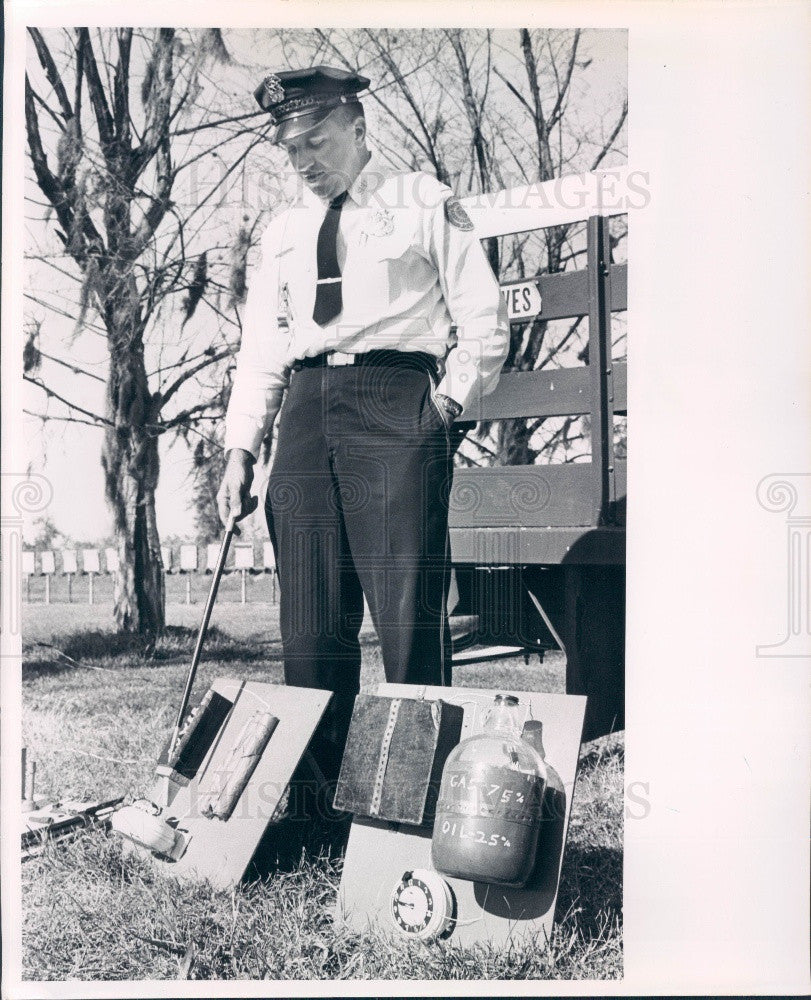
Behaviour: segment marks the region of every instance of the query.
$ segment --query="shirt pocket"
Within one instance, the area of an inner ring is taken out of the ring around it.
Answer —
[[[357,306],[357,313],[353,307],[351,315],[362,325],[378,323],[400,312],[409,290],[415,283],[414,264],[419,242],[418,219],[415,213],[392,211],[388,214],[371,212],[360,228],[360,240],[347,260],[344,276],[345,301]]]
[[[392,233],[384,236],[370,236],[371,251],[370,256],[377,262],[382,262],[401,259],[414,245],[415,239],[414,225],[408,226],[400,225]]]

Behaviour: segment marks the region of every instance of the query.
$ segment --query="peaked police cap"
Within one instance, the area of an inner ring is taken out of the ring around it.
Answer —
[[[359,74],[328,66],[317,66],[304,69],[281,71],[267,75],[253,93],[261,108],[268,111],[277,127],[274,142],[286,141],[314,127],[340,104],[357,103],[357,94],[369,86],[369,79]]]

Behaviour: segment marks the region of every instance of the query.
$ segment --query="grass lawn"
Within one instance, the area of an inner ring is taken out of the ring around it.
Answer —
[[[23,937],[25,978],[34,980],[205,979],[601,979],[622,977],[623,738],[621,734],[588,743],[582,749],[551,948],[462,948],[452,943],[395,943],[386,934],[358,934],[333,925],[330,914],[341,876],[342,855],[329,842],[329,830],[310,826],[266,850],[275,863],[230,892],[215,892],[205,883],[184,883],[157,875],[150,864],[123,854],[117,838],[93,831],[68,844],[50,845],[44,854],[23,864]],[[173,723],[200,616],[200,606],[168,605],[168,630],[151,659],[145,661],[127,641],[112,634],[110,605],[30,605],[24,608],[23,679],[23,743],[37,762],[37,798],[101,798],[131,792],[139,796],[150,788],[156,756]],[[193,696],[200,696],[214,676],[231,675],[272,682],[282,682],[277,604],[217,604]],[[562,691],[565,664],[561,654],[547,654],[544,664],[517,659],[467,666],[454,672],[455,686]],[[385,680],[376,635],[367,621],[362,632],[364,686]]]

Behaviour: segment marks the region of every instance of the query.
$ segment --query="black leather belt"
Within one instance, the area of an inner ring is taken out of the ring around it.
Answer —
[[[330,351],[298,360],[291,366],[293,371],[310,368],[356,366],[391,366],[400,365],[436,373],[438,360],[434,355],[424,352],[401,351],[393,349],[379,349],[366,352],[350,353]]]

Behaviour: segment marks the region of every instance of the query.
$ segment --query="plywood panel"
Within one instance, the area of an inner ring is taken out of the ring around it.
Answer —
[[[531,692],[502,691],[517,695],[531,717],[543,721],[543,740],[550,772],[549,813],[539,844],[536,870],[527,888],[509,891],[492,885],[448,878],[456,903],[456,922],[449,940],[466,946],[483,940],[498,945],[527,936],[542,944],[551,932],[577,766],[586,699],[582,697]],[[359,819],[352,822],[335,917],[359,932],[370,926],[397,934],[389,914],[391,890],[406,870],[432,867],[430,858],[431,832],[401,825]],[[483,715],[497,692],[463,688],[418,687],[406,685],[380,684],[376,693],[388,696],[442,698],[462,706],[466,712],[462,738],[480,731]]]
[[[212,688],[234,704],[197,775],[186,787],[171,785],[163,816],[178,818],[178,829],[187,829],[191,836],[186,853],[176,862],[154,858],[156,864],[172,875],[210,880],[214,888],[226,888],[237,883],[242,876],[332,696],[326,691],[225,678],[213,681]],[[200,810],[201,796],[220,779],[236,738],[252,715],[258,711],[271,713],[279,722],[233,812],[227,821],[203,816]],[[153,794],[154,801],[165,801],[166,779],[158,778]]]

